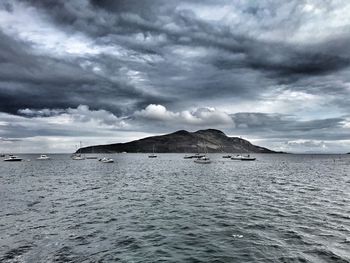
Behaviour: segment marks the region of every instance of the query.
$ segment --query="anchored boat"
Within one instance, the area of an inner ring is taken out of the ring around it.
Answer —
[[[52,159],[48,156],[43,154],[41,155],[39,155],[41,156],[36,159],[38,160],[48,160]]]
[[[205,156],[198,158],[194,160],[195,163],[206,164],[212,163],[211,162],[211,161],[209,157]]]
[[[19,156],[10,155],[9,157],[3,160],[3,161],[10,162],[18,162],[23,160],[24,159],[17,157]]]

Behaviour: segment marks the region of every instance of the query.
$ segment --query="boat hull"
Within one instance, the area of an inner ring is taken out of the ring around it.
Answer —
[[[5,159],[2,161],[9,162],[20,162],[23,160],[21,159]]]

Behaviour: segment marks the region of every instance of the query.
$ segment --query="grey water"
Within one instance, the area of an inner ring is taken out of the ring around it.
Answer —
[[[190,159],[183,159],[183,154],[159,154],[158,158],[150,159],[144,154],[114,154],[115,164],[106,164],[93,160],[73,161],[66,155],[51,155],[51,161],[36,161],[37,154],[24,156],[25,161],[18,163],[0,162],[0,262],[318,262],[350,262],[350,155],[256,155],[257,162],[245,162],[222,159],[220,154],[211,154],[212,164],[196,164]]]

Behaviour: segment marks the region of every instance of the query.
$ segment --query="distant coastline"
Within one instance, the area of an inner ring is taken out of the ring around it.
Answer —
[[[189,132],[185,130],[180,130],[173,133],[157,136],[147,137],[142,139],[124,143],[119,143],[104,145],[97,145],[85,147],[78,149],[77,152],[86,153],[120,153],[124,152],[131,153],[147,153],[152,152],[154,146],[156,152],[161,153],[192,153],[205,150],[210,153],[285,153],[271,150],[267,148],[255,145],[244,139],[236,137],[230,137],[223,133],[222,131],[214,129],[207,129],[205,130],[199,130],[195,132]]]

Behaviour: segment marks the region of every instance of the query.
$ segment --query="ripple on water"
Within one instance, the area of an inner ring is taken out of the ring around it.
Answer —
[[[58,155],[51,161],[46,163],[33,161],[19,164],[4,164],[0,166],[0,262],[7,262],[304,262],[350,262],[349,242],[350,230],[350,219],[347,208],[350,202],[348,173],[350,164],[350,158],[340,159],[335,166],[332,156],[296,155],[257,155],[258,162],[244,163],[220,159],[222,155],[212,155],[213,163],[202,167],[178,154],[162,154],[156,159],[150,160],[143,154],[113,155],[117,163],[107,166],[93,160],[78,162],[71,161],[67,155]]]

